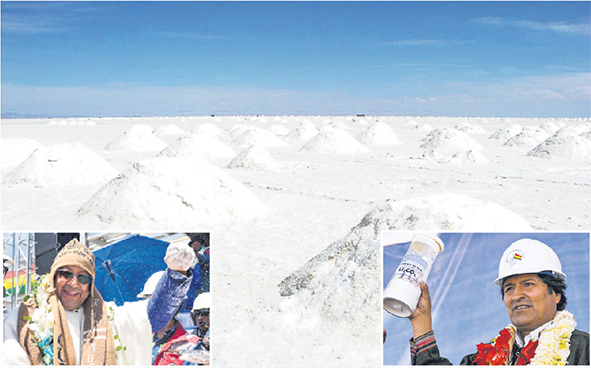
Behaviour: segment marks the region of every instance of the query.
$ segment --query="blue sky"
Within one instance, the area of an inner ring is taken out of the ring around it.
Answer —
[[[591,117],[591,2],[189,2],[2,2],[2,113],[54,116],[125,116],[235,114],[351,114],[542,117]]]

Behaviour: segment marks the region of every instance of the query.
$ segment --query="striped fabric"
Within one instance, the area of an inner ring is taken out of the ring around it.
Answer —
[[[420,336],[416,339],[410,339],[410,343],[411,357],[414,361],[415,355],[425,351],[429,349],[437,346],[433,330],[426,333]]]

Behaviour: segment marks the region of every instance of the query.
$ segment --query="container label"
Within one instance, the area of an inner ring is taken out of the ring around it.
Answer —
[[[428,263],[421,257],[416,255],[406,255],[403,259],[400,265],[393,276],[392,279],[396,278],[410,282],[413,286],[419,287],[420,281],[423,281],[423,276],[428,267]]]

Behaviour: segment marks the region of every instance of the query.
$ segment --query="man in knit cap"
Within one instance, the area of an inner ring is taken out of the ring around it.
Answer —
[[[113,365],[117,364],[140,365],[150,365],[151,336],[153,330],[162,328],[161,324],[167,317],[167,310],[178,308],[191,282],[189,267],[193,264],[195,256],[191,248],[185,245],[171,244],[167,250],[165,261],[169,267],[161,280],[162,286],[150,301],[127,303],[119,307],[104,301],[94,284],[95,268],[94,255],[88,247],[73,239],[56,256],[49,274],[42,278],[33,296],[27,299],[7,315],[4,321],[3,365]]]

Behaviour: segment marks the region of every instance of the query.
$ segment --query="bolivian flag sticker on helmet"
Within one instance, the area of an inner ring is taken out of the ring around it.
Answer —
[[[523,257],[523,252],[520,250],[515,250],[510,253],[509,254],[507,258],[507,263],[508,263],[510,267],[512,267],[520,261],[522,261]]]

